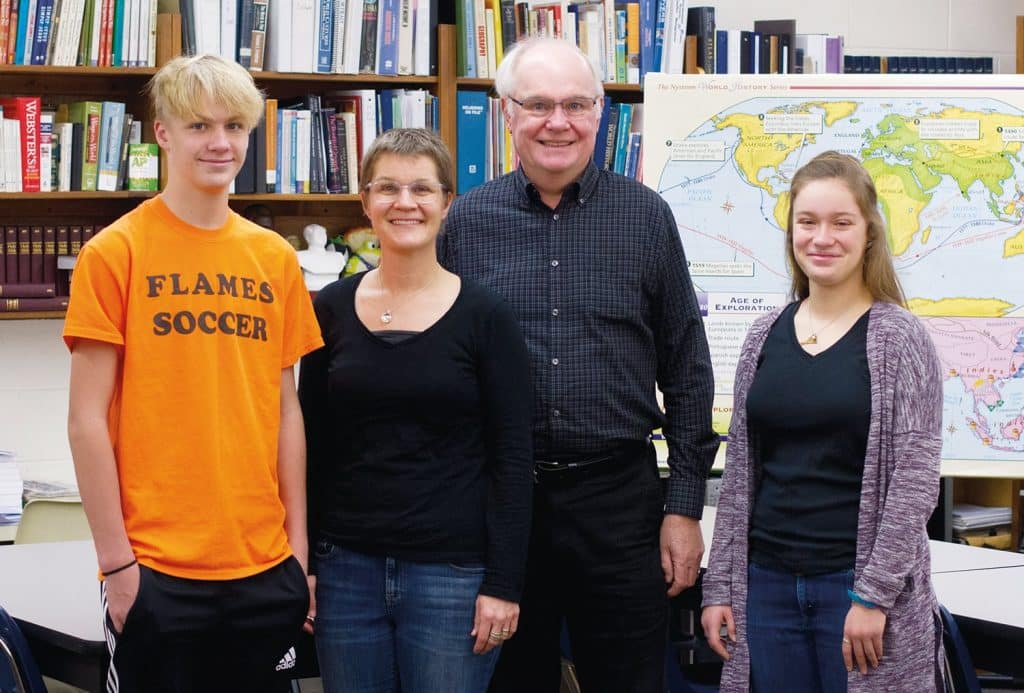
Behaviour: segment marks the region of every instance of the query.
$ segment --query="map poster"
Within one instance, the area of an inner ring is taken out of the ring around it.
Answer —
[[[1024,75],[647,75],[645,88],[643,180],[662,195],[674,212],[704,315],[716,378],[715,425],[724,434],[731,414],[734,370],[743,338],[754,318],[788,301],[789,277],[785,259],[784,232],[789,202],[789,182],[800,165],[829,148],[860,158],[876,184],[896,267],[911,309],[923,320],[936,345],[944,373],[944,467],[964,461],[1024,475],[1024,104]]]

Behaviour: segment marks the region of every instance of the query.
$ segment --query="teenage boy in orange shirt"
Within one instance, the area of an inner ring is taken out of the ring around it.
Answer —
[[[130,691],[279,690],[285,654],[302,625],[308,610],[304,432],[292,368],[298,359],[323,343],[294,252],[281,237],[240,217],[228,207],[229,188],[245,158],[249,133],[263,114],[264,101],[247,70],[214,55],[175,58],[148,85],[155,112],[154,132],[165,158],[169,178],[163,192],[117,220],[91,241],[78,258],[64,333],[71,357],[69,436],[79,486],[97,550],[105,628],[112,658],[108,690]]]

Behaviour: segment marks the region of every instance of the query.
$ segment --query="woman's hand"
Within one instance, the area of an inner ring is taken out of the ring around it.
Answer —
[[[853,603],[846,617],[842,645],[843,658],[848,671],[853,671],[854,661],[862,674],[867,674],[869,666],[876,669],[883,655],[883,633],[886,621],[886,614],[879,608],[868,608],[859,604]]]
[[[473,650],[475,654],[484,654],[499,646],[517,631],[520,606],[516,603],[485,595],[478,595],[475,610],[474,627],[470,635],[476,639]]]
[[[729,642],[735,644],[736,638],[735,623],[730,605],[711,605],[703,609],[701,621],[706,638],[711,649],[724,660],[731,659],[726,645],[721,638],[721,627],[725,625]]]

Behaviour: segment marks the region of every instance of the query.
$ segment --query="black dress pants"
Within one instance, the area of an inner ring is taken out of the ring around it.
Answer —
[[[560,680],[560,634],[563,617],[568,625],[573,660],[584,693],[663,693],[668,610],[667,587],[660,564],[659,534],[663,515],[663,496],[653,448],[648,445],[626,456],[620,455],[602,463],[563,471],[539,472],[534,491],[534,509],[526,582],[517,634],[502,646],[490,693],[558,693]]]

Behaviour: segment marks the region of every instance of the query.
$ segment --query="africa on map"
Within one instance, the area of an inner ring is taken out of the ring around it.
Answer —
[[[783,247],[791,176],[801,164],[830,148],[861,159],[875,182],[896,266],[910,307],[925,323],[937,348],[944,374],[944,459],[1020,460],[1024,449],[1024,89],[1024,75],[822,75],[766,76],[649,74],[645,85],[643,179],[672,206],[704,313],[716,376],[716,427],[724,434],[730,414],[734,370],[744,335],[755,317],[787,302],[790,281]]]

